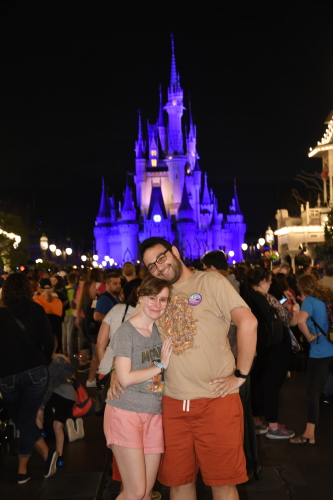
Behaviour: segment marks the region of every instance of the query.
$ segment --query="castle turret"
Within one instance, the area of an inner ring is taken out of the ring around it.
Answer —
[[[170,155],[177,154],[183,154],[183,138],[181,121],[184,109],[183,102],[183,91],[180,85],[179,76],[176,69],[176,64],[174,48],[174,40],[172,35],[172,49],[171,72],[170,85],[168,91],[168,101],[165,108],[169,116],[168,139],[168,152]]]
[[[232,203],[230,207],[230,214],[226,216],[227,220],[224,227],[232,233],[232,244],[233,248],[228,248],[227,252],[231,250],[234,251],[234,260],[239,261],[243,259],[241,247],[242,243],[244,243],[244,238],[246,230],[246,225],[243,221],[244,217],[243,216],[239,205],[237,192],[236,185],[236,179],[234,179],[234,195],[232,199]]]
[[[107,195],[104,179],[103,177],[102,182],[102,190],[99,211],[95,223],[94,234],[96,242],[96,250],[99,256],[103,258],[104,256],[109,254],[109,249],[108,238],[109,230],[111,223],[111,210],[109,197]]]
[[[193,122],[191,107],[191,101],[189,104],[189,132],[187,137],[186,140],[188,159],[189,162],[191,167],[191,171],[193,171],[194,170],[197,157],[196,144],[196,127]]]
[[[137,216],[136,211],[132,197],[132,193],[128,185],[127,185],[125,190],[124,201],[121,211],[122,220],[118,222],[118,226],[121,239],[121,258],[122,263],[129,261],[135,262],[138,251],[138,233],[139,225],[137,221]]]
[[[190,259],[192,258],[192,251],[195,237],[195,233],[196,225],[194,218],[194,212],[192,207],[189,201],[188,194],[186,186],[186,182],[184,182],[182,197],[181,203],[178,210],[178,226],[179,240],[178,244],[182,257]]]
[[[162,88],[161,84],[159,90],[160,99],[159,114],[158,121],[158,125],[159,137],[162,151],[165,152],[167,151],[167,129],[165,125],[163,113],[162,89]]]
[[[143,140],[142,129],[141,115],[139,110],[138,119],[138,138],[135,144],[136,159],[135,161],[136,173],[134,178],[136,186],[136,198],[138,206],[140,207],[142,203],[142,195],[145,179],[146,181],[146,163],[147,165],[146,156],[146,142]]]

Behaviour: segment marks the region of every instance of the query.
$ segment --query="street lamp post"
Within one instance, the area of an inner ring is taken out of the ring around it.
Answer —
[[[43,234],[40,239],[40,247],[42,251],[43,260],[46,260],[46,251],[48,248],[48,238]]]
[[[241,246],[241,248],[243,252],[243,258],[245,262],[246,259],[246,252],[248,248],[248,245],[245,243],[244,242]]]
[[[272,247],[274,242],[274,234],[269,225],[268,228],[265,233],[265,237],[266,241],[269,246],[270,250],[270,252],[272,251]],[[270,268],[272,271],[272,260],[270,260]]]

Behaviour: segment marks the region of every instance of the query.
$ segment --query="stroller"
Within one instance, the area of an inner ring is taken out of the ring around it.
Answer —
[[[17,433],[15,425],[9,418],[8,414],[4,405],[3,400],[0,393],[0,468],[3,466],[7,453],[12,454],[15,450],[15,440]]]

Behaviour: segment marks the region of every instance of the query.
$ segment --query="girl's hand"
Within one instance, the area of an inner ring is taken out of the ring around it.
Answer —
[[[173,348],[172,342],[172,338],[170,337],[168,337],[165,341],[162,347],[161,354],[161,362],[166,370],[168,367]]]

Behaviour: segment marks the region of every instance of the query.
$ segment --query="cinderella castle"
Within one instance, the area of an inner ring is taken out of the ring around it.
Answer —
[[[139,114],[138,135],[135,145],[135,175],[136,197],[134,202],[132,191],[127,183],[122,204],[117,204],[114,197],[109,197],[103,179],[100,207],[95,223],[94,233],[99,262],[107,255],[120,265],[127,261],[137,262],[139,242],[152,236],[160,236],[173,243],[179,250],[184,259],[192,260],[200,258],[208,251],[221,249],[230,255],[229,262],[243,260],[241,246],[244,241],[246,227],[239,204],[235,185],[229,213],[225,219],[222,213],[218,213],[217,199],[213,191],[209,186],[206,174],[202,175],[196,144],[196,127],[193,122],[190,108],[188,115],[188,126],[183,128],[182,119],[184,110],[183,97],[179,73],[177,72],[173,37],[172,40],[171,74],[167,101],[164,107],[161,87],[158,119],[155,124],[148,123],[146,139],[142,129],[141,115]]]

